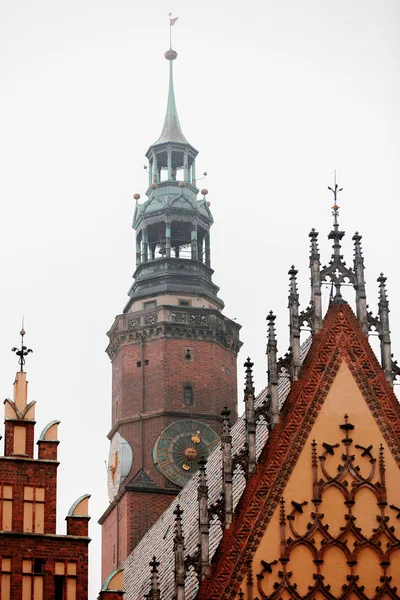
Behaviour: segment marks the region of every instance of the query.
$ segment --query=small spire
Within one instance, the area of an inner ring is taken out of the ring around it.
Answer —
[[[182,528],[182,517],[183,511],[178,503],[174,511],[175,519],[174,555],[175,557],[175,600],[185,600],[185,575],[184,552],[184,540]]]
[[[159,578],[158,575],[158,568],[160,564],[154,555],[153,558],[149,565],[151,568],[151,577],[150,596],[151,600],[159,600],[160,598]]]
[[[275,333],[275,316],[271,310],[267,317],[268,325],[267,361],[268,367],[268,379],[269,391],[271,399],[271,417],[270,421],[271,427],[274,427],[279,420],[278,389],[277,349],[277,345]]]
[[[157,141],[153,145],[153,146],[165,143],[172,142],[185,144],[189,144],[182,132],[177,111],[175,99],[173,75],[173,62],[178,56],[177,52],[171,48],[166,51],[164,56],[169,62],[169,89],[166,113],[161,134]]]
[[[313,228],[309,234],[310,240],[311,240],[310,255],[310,259],[313,260],[318,260],[319,262],[320,257],[318,243],[318,237],[319,233]]]
[[[24,322],[22,319],[22,327],[20,332],[21,340],[21,345],[20,349],[14,347],[10,350],[13,351],[19,358],[18,363],[20,366],[20,372],[24,372],[24,368],[23,368],[26,362],[25,358],[29,353],[33,353],[33,350],[28,348],[24,344],[24,337],[26,333],[24,329]]]
[[[230,431],[230,416],[231,412],[226,405],[221,413],[222,418],[223,418],[221,443],[222,457],[222,475],[223,485],[224,507],[224,527],[227,528],[231,525],[233,514],[233,490],[232,486],[233,478],[232,447],[232,437]]]
[[[253,384],[252,371],[253,364],[249,357],[244,365],[246,372],[246,382],[244,398],[245,408],[246,443],[245,447],[247,452],[246,465],[246,477],[250,477],[256,470],[256,424],[254,400],[254,392],[255,392]]]
[[[198,493],[199,521],[200,555],[200,580],[205,579],[210,573],[209,548],[209,520],[208,497],[208,488],[206,478],[206,461],[203,457],[199,462]]]
[[[291,362],[292,364],[292,374],[293,380],[297,380],[300,370],[301,365],[300,352],[300,333],[299,310],[299,296],[297,288],[297,273],[298,273],[293,264],[288,273],[290,278],[289,293],[289,312],[290,344],[292,356]]]
[[[313,333],[318,333],[322,326],[322,306],[320,257],[318,243],[318,232],[313,228],[310,233],[309,236],[311,240],[310,259],[311,285],[311,308],[313,312]]]
[[[252,368],[254,364],[255,363],[252,363],[249,357],[248,357],[246,362],[244,363],[245,371],[245,393],[249,393],[254,394],[254,388],[253,381]]]
[[[361,244],[362,236],[357,232],[353,235],[354,247],[354,271],[356,279],[356,282],[354,286],[356,291],[356,313],[362,329],[367,336],[368,334],[368,324],[365,283],[364,270],[364,259],[362,253],[362,248]]]
[[[387,297],[386,282],[387,279],[382,272],[377,280],[379,284],[379,301],[378,306],[379,318],[381,326],[381,330],[379,336],[381,348],[381,364],[387,380],[392,384],[393,382],[392,356],[391,351],[391,341],[389,321],[389,302]]]

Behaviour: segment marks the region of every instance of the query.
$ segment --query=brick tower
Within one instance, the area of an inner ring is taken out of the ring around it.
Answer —
[[[166,115],[160,137],[147,151],[149,183],[146,202],[139,203],[140,196],[135,194],[136,205],[133,222],[136,233],[136,268],[128,302],[122,314],[117,316],[108,334],[110,339],[107,352],[112,362],[112,426],[109,436],[111,444],[108,472],[109,506],[100,519],[103,534],[102,551],[103,580],[120,565],[196,470],[200,457],[206,457],[219,443],[222,422],[221,411],[226,404],[231,408],[233,421],[237,416],[237,389],[236,358],[240,348],[239,325],[222,314],[224,303],[218,296],[219,288],[213,283],[210,253],[210,231],[213,221],[205,188],[199,200],[195,168],[198,151],[183,136],[176,108],[173,81],[173,62],[178,56],[171,48],[164,54],[169,63],[169,91]]]
[[[14,384],[14,400],[5,399],[5,418],[4,455],[0,458],[0,600],[32,599],[37,600],[88,600],[88,547],[90,540],[88,536],[88,495],[81,496],[71,507],[66,518],[67,524],[67,535],[56,534],[56,503],[58,458],[58,421],[52,421],[43,430],[38,439],[38,459],[34,457],[35,401],[28,402],[28,384],[23,367],[27,353],[32,352],[23,345],[24,330],[21,330],[22,342],[20,350],[14,349],[18,353],[21,369],[17,372]]]

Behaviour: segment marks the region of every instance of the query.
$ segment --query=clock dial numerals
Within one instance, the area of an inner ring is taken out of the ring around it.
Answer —
[[[214,448],[218,445],[220,441],[218,436],[212,428],[199,421],[185,420],[170,424],[161,434],[157,440],[153,452],[153,458],[158,470],[174,483],[181,486],[185,485],[192,475],[197,471],[200,458],[207,458]]]

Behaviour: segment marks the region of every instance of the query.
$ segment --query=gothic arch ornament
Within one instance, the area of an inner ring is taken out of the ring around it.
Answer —
[[[354,443],[351,436],[355,427],[346,414],[340,428],[344,433],[344,439],[334,445],[323,442],[321,446],[322,452],[318,455],[319,447],[314,439],[311,450],[311,464],[313,485],[311,502],[314,506],[304,533],[300,533],[295,521],[308,503],[291,499],[291,511],[287,514],[287,500],[281,497],[279,511],[280,539],[280,555],[272,562],[262,561],[255,578],[249,567],[247,583],[254,596],[266,600],[278,600],[283,597],[289,597],[294,600],[310,600],[325,598],[329,600],[345,600],[351,597],[363,600],[377,600],[385,598],[400,599],[399,592],[388,573],[393,553],[400,549],[400,540],[397,536],[394,524],[397,516],[391,510],[400,511],[394,505],[388,506],[386,490],[384,449],[381,443],[379,451],[372,446],[364,447]],[[373,495],[376,505],[376,525],[369,534],[357,521],[357,504],[361,490],[366,490]],[[343,524],[336,534],[330,530],[329,515],[324,515],[324,500],[328,491],[333,488],[339,491],[343,499]],[[363,552],[367,549],[376,554],[378,584],[372,594],[367,592],[357,572]],[[307,590],[300,589],[293,574],[296,564],[293,554],[301,546],[309,551],[314,565],[310,573]],[[326,556],[334,547],[341,552],[347,567],[336,572],[341,592],[335,592],[325,580],[324,569]],[[326,466],[327,455],[337,456],[342,451],[336,474],[330,473]],[[242,591],[236,598],[243,598]],[[253,570],[258,568],[253,562]],[[367,460],[370,466],[366,470]]]

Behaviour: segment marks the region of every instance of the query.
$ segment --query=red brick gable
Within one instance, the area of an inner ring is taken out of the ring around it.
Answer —
[[[225,533],[213,561],[211,576],[201,584],[197,598],[203,600],[225,599],[234,598],[245,572],[247,561],[252,557],[280,499],[282,493],[342,361],[346,362],[395,460],[400,467],[400,410],[398,402],[356,318],[347,304],[333,304],[329,309],[320,332],[315,337],[303,366],[299,380],[294,383],[280,415],[280,421],[273,431],[260,457],[256,473],[249,481],[238,506],[233,524]]]

